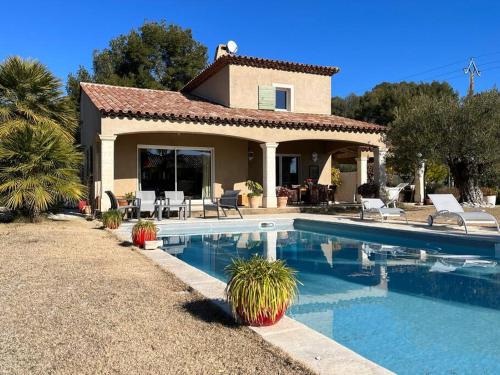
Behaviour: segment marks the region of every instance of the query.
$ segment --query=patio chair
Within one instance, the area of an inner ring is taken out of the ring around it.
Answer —
[[[134,200],[133,204],[124,206],[120,206],[116,197],[112,191],[105,191],[109,198],[111,203],[111,209],[121,211],[123,211],[124,214],[128,213],[129,208],[130,209],[136,213],[136,218],[139,219],[140,217],[140,206],[137,202],[137,199]]]
[[[456,219],[459,226],[463,226],[467,235],[468,231],[467,225],[472,225],[491,224],[496,226],[497,230],[500,232],[500,228],[498,222],[494,216],[484,211],[465,212],[463,208],[452,194],[428,194],[436,210],[436,214],[429,215],[428,220],[429,227],[433,225],[434,220],[441,217],[448,220]]]
[[[383,222],[388,217],[399,217],[403,216],[408,224],[406,213],[403,209],[392,207],[388,207],[381,199],[377,198],[361,198],[361,208],[360,217],[362,220],[368,215],[376,214],[380,216]]]
[[[244,219],[237,205],[238,197],[240,190],[226,190],[221,197],[214,200],[209,199],[207,203],[205,198],[203,198],[203,217],[206,218],[206,211],[215,210],[217,213],[217,218],[220,219],[220,213],[219,209],[223,211],[224,217],[227,217],[226,209],[235,209],[238,213],[241,219]]]
[[[191,197],[185,196],[183,191],[164,191],[165,199],[165,206],[169,213],[173,211],[178,212],[179,220],[181,217],[182,212],[185,220],[186,218],[186,209],[189,208],[189,212],[191,215]]]
[[[135,196],[138,201],[138,202],[140,209],[141,213],[142,212],[146,211],[151,213],[151,217],[155,212],[156,208],[155,204],[157,200],[156,197],[156,192],[154,191],[136,191],[136,192]]]
[[[392,203],[393,207],[396,207],[396,203],[398,202],[399,196],[401,192],[405,187],[409,185],[408,183],[401,183],[394,187],[387,187],[385,188],[386,200],[386,205],[389,207]]]

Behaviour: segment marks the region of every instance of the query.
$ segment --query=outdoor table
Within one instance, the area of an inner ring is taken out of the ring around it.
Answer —
[[[167,204],[165,201],[161,200],[157,203],[155,203],[156,213],[157,211],[157,221],[161,221],[163,217],[162,218],[163,209],[167,209],[167,218],[170,218],[170,212],[171,208],[179,208],[179,221],[181,218],[181,211],[183,211],[183,219],[186,220],[186,211],[189,207],[189,217],[191,217],[191,202],[187,203],[175,204]]]

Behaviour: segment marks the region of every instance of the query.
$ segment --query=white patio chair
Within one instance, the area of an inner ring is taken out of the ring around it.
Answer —
[[[155,191],[136,191],[135,197],[136,197],[141,212],[145,212],[143,211],[150,212],[152,216],[153,215],[156,209],[155,205],[156,201],[156,195]]]
[[[363,220],[367,215],[371,215],[375,214],[381,217],[382,222],[389,217],[399,217],[403,216],[408,224],[408,222],[405,211],[399,208],[393,208],[387,207],[385,203],[381,199],[377,198],[361,198],[361,207],[360,218]]]
[[[494,216],[484,211],[479,211],[465,212],[463,208],[452,194],[428,194],[436,210],[436,214],[429,215],[428,220],[429,227],[433,225],[435,219],[443,217],[442,218],[449,220],[456,219],[459,226],[463,225],[467,235],[468,232],[467,225],[473,225],[492,224],[496,226],[497,229],[500,233],[500,228],[498,222]]]
[[[165,199],[165,203],[168,208],[168,212],[178,212],[179,219],[181,218],[181,214],[184,213],[184,219],[186,219],[186,209],[189,209],[189,215],[191,215],[191,197],[185,196],[183,191],[164,191]]]

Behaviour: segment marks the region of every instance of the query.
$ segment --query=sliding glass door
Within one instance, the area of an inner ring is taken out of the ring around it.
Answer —
[[[276,182],[277,186],[285,186],[298,185],[300,176],[299,175],[299,169],[300,155],[282,155],[278,154],[276,157]]]
[[[198,199],[211,196],[212,178],[212,149],[164,147],[155,146],[151,147],[144,146],[139,148],[138,152],[139,156],[139,190],[155,190],[158,197],[165,191],[183,191],[186,196],[190,196],[194,199]]]

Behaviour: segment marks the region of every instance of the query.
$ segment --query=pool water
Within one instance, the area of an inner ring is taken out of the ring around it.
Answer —
[[[228,281],[223,269],[236,257],[248,258],[255,253],[271,259],[285,259],[288,265],[298,270],[298,277],[302,284],[299,288],[299,300],[286,314],[377,363],[399,374],[500,374],[500,267],[491,248],[449,248],[445,245],[422,249],[400,239],[400,245],[379,243],[348,237],[342,234],[330,235],[297,230],[281,231],[173,236],[163,238],[163,249],[191,265],[223,281]]]

